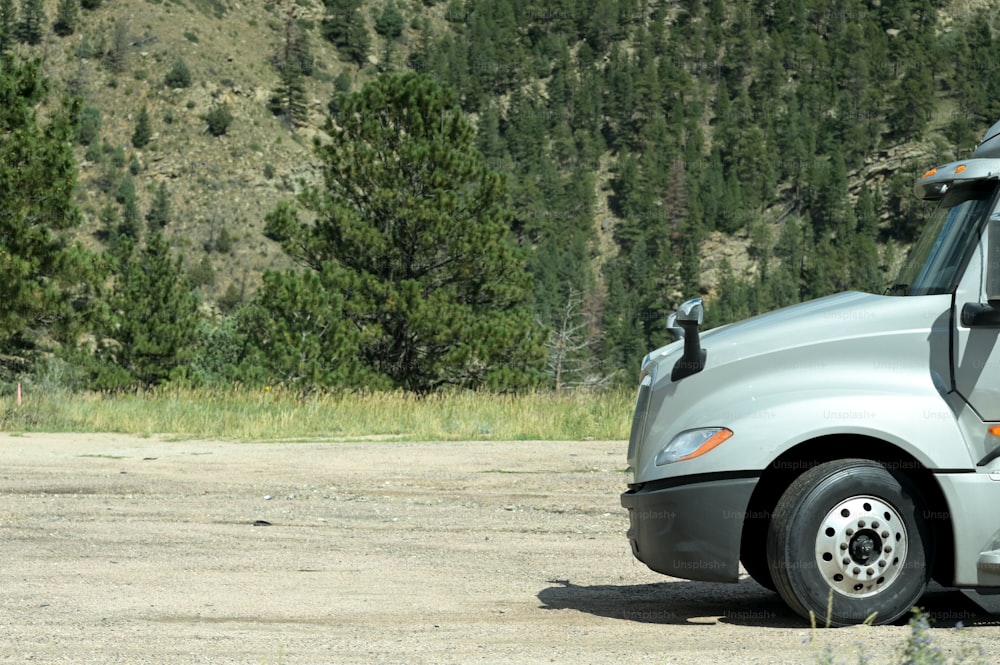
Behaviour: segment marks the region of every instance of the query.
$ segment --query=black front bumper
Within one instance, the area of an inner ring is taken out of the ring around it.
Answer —
[[[650,483],[621,494],[621,504],[629,511],[630,523],[628,536],[634,556],[656,572],[675,577],[694,580],[720,582],[738,582],[740,546],[743,525],[750,497],[758,481],[757,477],[745,478],[708,479],[698,482],[665,486],[661,483]]]

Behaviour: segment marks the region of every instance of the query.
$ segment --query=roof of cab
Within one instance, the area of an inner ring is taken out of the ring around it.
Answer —
[[[989,128],[973,153],[970,159],[948,163],[928,171],[915,183],[914,190],[918,198],[926,200],[940,199],[954,183],[958,182],[1000,177],[1000,120]]]
[[[927,171],[915,184],[914,190],[918,198],[926,200],[936,200],[941,198],[953,184],[959,182],[981,180],[1000,176],[1000,158],[973,158],[967,160],[952,162]]]

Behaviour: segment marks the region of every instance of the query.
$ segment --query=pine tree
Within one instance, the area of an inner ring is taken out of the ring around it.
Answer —
[[[361,0],[323,0],[326,7],[326,15],[322,22],[322,33],[324,37],[336,46],[342,57],[359,66],[365,64],[370,46],[370,36],[360,11],[362,4]]]
[[[100,134],[102,123],[102,117],[99,109],[89,104],[84,104],[81,109],[76,119],[74,127],[74,140],[81,145],[88,146],[99,142]]]
[[[72,149],[73,119],[78,111],[76,104],[56,107],[39,119],[38,109],[47,96],[48,82],[41,76],[41,65],[37,60],[24,62],[5,55],[0,57],[0,225],[0,348],[8,348],[9,341],[34,339],[33,333],[52,333],[72,321],[91,286],[89,268],[92,257],[71,243],[67,233],[80,224],[81,218],[74,196],[77,183],[77,168]]]
[[[100,210],[98,216],[100,223],[100,230],[98,236],[105,245],[108,254],[113,261],[122,259],[132,249],[133,239],[126,237],[122,237],[122,224],[120,212],[115,203],[109,200]]]
[[[252,302],[239,317],[239,327],[247,339],[251,350],[246,366],[250,367],[249,376],[267,384],[287,385],[304,395],[319,389],[358,387],[376,388],[387,385],[383,377],[374,376],[361,362],[359,352],[362,334],[348,317],[345,308],[345,295],[323,282],[323,276],[314,271],[289,271],[265,273],[262,286]]]
[[[133,178],[130,172],[126,172],[120,184],[116,198],[122,205],[122,212],[121,221],[118,231],[118,237],[133,245],[137,244],[141,231],[140,215],[138,209],[137,197]]]
[[[286,68],[280,72],[279,86],[269,104],[272,113],[281,118],[286,126],[292,129],[304,125],[307,120],[308,110],[306,104],[306,91],[303,76],[296,68]]]
[[[198,301],[187,281],[181,258],[173,259],[167,242],[161,233],[154,233],[144,248],[129,255],[122,266],[111,299],[112,321],[104,337],[115,341],[114,347],[104,347],[102,355],[124,372],[115,374],[117,382],[146,387],[159,385],[171,379],[182,377],[193,356],[195,333],[199,322]],[[124,385],[109,385],[108,388],[120,388]]]
[[[79,0],[58,0],[56,19],[53,25],[53,29],[56,34],[60,36],[68,36],[73,34],[76,30],[80,9]]]
[[[42,0],[22,0],[20,14],[20,22],[18,26],[18,39],[25,44],[36,45],[41,43],[44,32],[44,26],[46,22],[46,16]]]
[[[493,96],[513,89],[524,75],[527,56],[520,42],[520,31],[510,3],[502,2],[480,2],[472,14],[468,37],[468,66],[472,81],[475,86],[472,97]]]
[[[600,52],[604,51],[617,34],[618,9],[616,0],[597,0],[593,5],[592,12],[587,22],[586,37],[589,44],[595,51]]]
[[[279,87],[269,103],[271,111],[282,118],[287,126],[293,129],[306,123],[308,113],[304,80],[307,71],[312,71],[312,58],[308,53],[305,38],[291,17],[287,17],[285,28],[285,35],[280,48],[273,61],[279,74]]]
[[[17,8],[15,4],[15,0],[0,0],[0,55],[8,53],[17,38],[18,25],[17,20]]]
[[[935,85],[933,74],[929,67],[915,67],[906,72],[898,84],[891,104],[887,122],[890,136],[898,140],[918,140],[922,138],[934,108],[934,89]]]
[[[405,18],[400,11],[393,0],[388,0],[383,6],[375,22],[375,29],[378,34],[391,40],[398,39],[402,34],[405,24]]]
[[[166,183],[161,181],[154,193],[150,206],[146,216],[147,226],[150,233],[155,233],[164,230],[171,220],[171,202],[170,193],[167,188]]]
[[[457,107],[453,93],[424,74],[383,75],[344,101],[338,128],[329,127],[332,142],[317,148],[326,188],[308,192],[302,201],[317,217],[315,223],[300,223],[292,205],[281,206],[267,217],[266,233],[300,264],[320,274],[324,287],[345,293],[344,314],[362,333],[360,354],[365,366],[403,389],[425,392],[446,386],[515,388],[536,382],[544,357],[544,337],[530,319],[529,286],[523,258],[510,239],[504,180],[486,167],[474,147],[474,129]]]
[[[130,47],[129,38],[129,30],[128,25],[125,19],[120,18],[113,24],[111,42],[107,51],[104,55],[104,63],[108,70],[114,74],[121,74],[127,69],[129,61],[129,51]]]
[[[133,147],[141,149],[148,144],[152,136],[152,131],[150,118],[147,106],[140,107],[137,117],[136,124],[131,140]]]
[[[460,24],[466,21],[468,14],[466,7],[466,3],[462,0],[448,0],[445,12],[445,19],[449,22],[455,24]]]

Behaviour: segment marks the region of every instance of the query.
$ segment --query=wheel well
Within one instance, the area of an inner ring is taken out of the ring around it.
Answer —
[[[954,553],[952,524],[944,496],[933,474],[916,459],[891,443],[872,437],[857,435],[835,435],[816,438],[802,443],[790,449],[777,458],[764,470],[748,504],[745,516],[741,544],[741,560],[759,560],[766,555],[766,540],[771,515],[779,499],[792,482],[805,471],[819,464],[837,459],[856,458],[867,459],[881,463],[891,472],[905,477],[917,488],[923,501],[924,516],[931,525],[933,538],[936,545],[931,575],[942,584],[950,585],[954,572]]]

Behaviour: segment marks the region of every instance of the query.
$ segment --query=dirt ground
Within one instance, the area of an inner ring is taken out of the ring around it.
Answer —
[[[908,630],[905,625],[813,631],[776,597],[747,578],[735,586],[694,583],[659,576],[633,560],[625,538],[626,516],[618,501],[624,485],[624,442],[236,443],[97,435],[0,434],[0,663],[573,663],[743,664],[748,663],[812,663],[829,646],[841,662],[857,662],[860,644],[876,664],[894,662]],[[958,591],[935,588],[923,600],[934,621],[933,640],[951,654],[968,647],[984,650],[984,662],[1000,662],[1000,617],[986,614]]]

